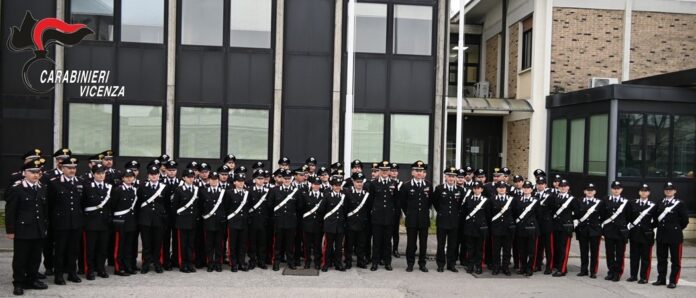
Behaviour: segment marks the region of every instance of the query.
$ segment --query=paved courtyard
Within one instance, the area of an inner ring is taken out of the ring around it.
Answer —
[[[405,257],[394,260],[394,271],[388,272],[382,269],[372,272],[367,269],[352,269],[346,272],[329,271],[318,276],[284,276],[278,271],[256,269],[252,271],[233,273],[228,270],[218,273],[208,273],[203,270],[190,274],[171,271],[161,274],[151,273],[129,277],[111,276],[107,279],[85,280],[79,284],[69,283],[65,286],[53,285],[51,277],[47,281],[50,289],[41,291],[27,290],[25,296],[58,297],[160,297],[164,296],[197,297],[233,296],[254,297],[410,297],[460,297],[464,296],[485,297],[499,297],[503,295],[516,295],[525,297],[694,297],[696,292],[696,246],[685,246],[683,268],[679,286],[672,290],[662,286],[640,285],[623,281],[615,283],[602,280],[606,271],[602,262],[598,279],[580,278],[575,276],[579,269],[578,251],[573,242],[568,276],[560,278],[537,274],[529,278],[514,275],[510,277],[494,277],[487,273],[477,277],[463,272],[455,273],[450,272],[438,273],[433,260],[428,265],[430,273],[417,272],[405,273]],[[11,242],[4,240],[0,244],[0,296],[11,296]],[[434,237],[429,237],[429,250],[435,247]],[[653,265],[651,281],[655,279],[656,269]]]

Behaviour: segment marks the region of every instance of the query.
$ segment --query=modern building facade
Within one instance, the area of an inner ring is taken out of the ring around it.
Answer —
[[[695,191],[696,145],[692,103],[696,103],[690,84],[681,79],[681,85],[665,84],[666,79],[646,79],[671,72],[673,77],[684,76],[680,71],[696,68],[693,52],[696,48],[696,3],[688,1],[632,0],[610,1],[519,0],[481,1],[467,1],[464,15],[466,56],[464,73],[467,92],[464,103],[463,152],[467,165],[491,159],[529,177],[535,168],[545,169],[549,174],[561,174],[573,183],[573,188],[579,196],[582,185],[591,181],[601,186],[598,193],[606,194],[609,181],[616,179],[626,182],[628,194],[635,195],[638,183],[644,181],[659,190],[666,180],[680,181],[682,198],[689,200],[690,212],[696,213]],[[455,14],[449,35],[450,55],[447,103],[447,152],[445,160],[453,160],[455,111],[458,26],[460,15]],[[591,89],[593,80],[598,87],[608,83],[622,83],[627,85],[606,87]],[[490,130],[485,136],[487,143],[476,136],[477,130]],[[681,95],[675,97],[663,90],[671,90]],[[615,106],[615,115],[610,114],[612,102]],[[653,192],[655,199],[661,195],[661,191]]]
[[[347,1],[337,0],[104,0],[12,1],[2,0],[1,5],[2,41],[8,40],[11,26],[20,26],[27,10],[37,19],[56,17],[68,22],[85,24],[95,32],[73,47],[48,46],[57,70],[109,70],[108,86],[124,86],[124,96],[85,96],[80,88],[94,84],[56,84],[53,91],[43,94],[32,93],[22,82],[21,72],[24,62],[32,57],[32,51],[15,52],[3,46],[0,58],[3,67],[0,82],[2,129],[1,171],[7,174],[17,169],[22,154],[33,147],[42,148],[46,155],[65,145],[79,156],[88,156],[110,148],[117,154],[117,167],[131,159],[146,161],[166,152],[184,164],[193,159],[217,165],[225,154],[235,154],[243,166],[263,160],[270,169],[282,155],[289,157],[295,167],[314,155],[322,165],[343,160],[344,110],[345,103]],[[368,163],[387,159],[406,166],[419,159],[428,163],[432,172],[439,173],[442,162],[439,149],[442,133],[440,129],[444,82],[445,44],[448,19],[447,0],[378,0],[356,2],[356,27],[355,92],[352,157]]]

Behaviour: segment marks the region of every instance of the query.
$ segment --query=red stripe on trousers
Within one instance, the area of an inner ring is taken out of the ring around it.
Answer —
[[[551,259],[546,261],[550,264],[547,264],[549,268],[554,268],[554,246],[555,248],[554,236],[553,231],[550,235],[550,241],[549,245],[551,254]],[[548,256],[547,257],[548,259]]]
[[[275,259],[276,255],[275,250],[275,234],[272,239],[272,251],[271,258],[272,264],[275,264]]]
[[[562,269],[562,273],[566,273],[567,271],[567,263],[569,258],[568,254],[569,254],[570,247],[570,243],[571,241],[570,237],[566,236],[567,238],[566,250],[565,257],[563,261]]]
[[[178,249],[177,253],[178,257],[178,262],[179,268],[182,268],[182,253],[181,236],[180,229],[177,229],[177,245]]]
[[[674,283],[677,284],[680,278],[681,268],[682,253],[682,249],[683,243],[680,243],[678,247],[678,261],[679,269],[677,272]]]
[[[646,274],[646,280],[649,280],[651,269],[651,265],[652,255],[653,247],[652,244],[649,248],[649,255],[647,267]]]
[[[624,249],[623,252],[624,258],[623,258],[620,260],[621,264],[621,271],[619,273],[619,277],[620,279],[624,271],[625,261],[625,255],[626,245],[624,245]]]
[[[326,267],[326,261],[327,257],[326,254],[328,242],[328,240],[326,236],[326,234],[325,232],[323,237],[322,254],[322,267]]]
[[[535,237],[535,241],[534,252],[532,262],[532,266],[531,269],[533,273],[536,268],[537,255],[538,245],[539,237]]]
[[[483,242],[482,251],[481,266],[482,270],[484,268],[485,260],[485,256],[486,248],[485,250],[486,245],[486,241],[484,237]]]
[[[596,273],[595,274],[598,272],[599,260],[599,252],[601,245],[601,237],[599,237],[598,243],[595,256],[595,266],[592,273]]]
[[[114,261],[115,271],[120,271],[119,267],[118,252],[120,251],[118,251],[120,236],[118,231],[116,231],[115,234],[114,256]]]
[[[227,249],[230,266],[233,266],[232,251],[232,240],[230,236],[231,234],[231,230],[229,227],[227,230],[227,238],[229,242],[228,245],[228,249]]]
[[[84,266],[84,270],[85,274],[87,273],[89,268],[88,265],[88,261],[87,254],[88,256],[87,249],[87,240],[86,231],[83,231],[83,254]]]

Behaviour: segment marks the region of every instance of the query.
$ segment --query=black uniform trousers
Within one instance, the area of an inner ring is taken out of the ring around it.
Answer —
[[[546,270],[550,271],[553,267],[554,258],[553,251],[554,241],[552,232],[540,232],[538,238],[538,242],[536,254],[536,266],[535,270],[540,270],[543,263],[544,257],[546,258],[545,266]]]
[[[682,253],[682,247],[683,243],[657,243],[657,258],[658,280],[665,280],[667,272],[667,259],[669,254],[671,265],[671,269],[669,279],[669,283],[677,284],[680,276]]]
[[[336,266],[342,265],[342,256],[344,233],[325,233],[325,241],[323,250],[323,254],[322,267],[329,267],[330,263]]]
[[[176,254],[176,245],[177,241],[176,236],[176,229],[169,225],[163,227],[162,246],[162,264],[166,267],[174,266],[177,262],[171,257]]]
[[[392,226],[391,227],[391,238],[393,251],[396,252],[398,251],[400,236],[400,223],[402,216],[402,211],[398,208],[396,208],[396,211],[394,215],[394,221]]]
[[[415,263],[415,259],[416,249],[418,248],[419,253],[418,258],[418,262],[419,266],[425,266],[426,262],[427,243],[428,231],[428,227],[422,228],[407,228],[407,238],[406,257],[408,265],[412,265]],[[418,240],[418,246],[416,243]]]
[[[649,280],[653,245],[649,243],[643,243],[634,241],[630,241],[630,277],[640,277],[640,279]]]
[[[84,255],[86,258],[85,262],[87,266],[85,272],[105,272],[105,264],[108,252],[109,234],[107,229],[102,231],[85,231],[86,235],[86,251]]]
[[[302,257],[304,243],[303,242],[303,234],[301,222],[301,216],[298,222],[298,226],[295,235],[294,244],[293,255],[293,259],[288,259],[288,263],[292,260],[296,261],[295,262],[295,265],[299,265],[301,261],[301,255]]]
[[[47,269],[54,270],[54,258],[55,250],[54,252],[55,244],[54,233],[52,229],[48,229],[46,238],[43,241],[43,249],[42,247],[44,269],[49,270]]]
[[[304,231],[303,236],[304,248],[303,246],[304,261],[305,265],[310,265],[313,259],[315,265],[321,265],[322,253],[322,245],[323,233],[319,232],[310,232]]]
[[[455,265],[458,254],[457,246],[458,244],[458,234],[459,230],[455,228],[446,229],[442,228],[437,228],[437,243],[436,262],[438,267],[444,267],[445,265],[454,267]]]
[[[206,243],[205,238],[205,231],[203,227],[203,222],[200,220],[195,223],[194,242],[194,261],[197,269],[198,268],[206,267],[207,263],[206,257],[207,253],[205,243]]]
[[[554,231],[553,234],[554,245],[552,254],[554,258],[553,263],[555,269],[563,273],[567,273],[567,269],[568,255],[570,247],[571,236],[567,232],[561,231]]]
[[[598,272],[599,254],[600,244],[601,240],[601,236],[592,236],[588,237],[582,236],[578,236],[578,240],[580,248],[580,253],[581,263],[580,268],[582,273],[596,274]]]
[[[624,239],[614,239],[605,237],[605,245],[606,261],[609,272],[609,274],[618,275],[619,278],[623,274],[624,268],[624,258],[625,254],[626,242]]]
[[[62,273],[76,274],[76,262],[78,258],[79,247],[82,235],[81,230],[75,229],[71,229],[67,230],[54,230],[55,241],[54,270],[57,277],[62,277]]]
[[[466,261],[469,268],[482,267],[483,262],[484,244],[486,238],[482,237],[466,236],[466,244],[467,248],[466,248],[468,256]]]
[[[266,262],[267,252],[267,229],[263,228],[250,229],[248,236],[249,240],[249,255],[250,261],[256,265],[261,264]]]
[[[114,269],[116,273],[122,270],[127,271],[135,271],[136,256],[134,255],[132,250],[133,242],[137,243],[135,236],[136,235],[134,231],[125,231],[121,228],[115,226],[114,231],[114,249],[113,247],[114,255]]]
[[[192,229],[176,229],[176,237],[177,243],[176,247],[177,257],[177,263],[179,268],[192,268],[195,266],[194,261],[195,232],[193,229]]]
[[[37,275],[41,262],[41,257],[43,250],[43,239],[13,239],[14,253],[12,261],[13,277],[13,285],[23,287],[27,286],[37,280]]]
[[[128,260],[126,264],[131,265],[132,265],[132,267],[128,267],[134,270],[138,270],[137,263],[137,259],[139,251],[139,248],[140,244],[138,240],[141,236],[139,229],[135,229],[137,230],[133,232],[133,240],[131,244],[130,250],[130,254],[133,256],[132,261],[132,263],[128,263]]]
[[[224,241],[224,236],[226,232],[225,222],[220,223],[216,223],[219,225],[217,230],[205,230],[204,235],[206,263],[208,267],[215,265],[221,265],[223,261]]]
[[[273,245],[274,257],[272,261],[273,263],[280,262],[281,258],[281,255],[284,251],[287,262],[291,262],[294,256],[293,253],[296,228],[291,228],[287,229],[283,228],[274,228],[275,235],[273,241]]]
[[[458,256],[460,264],[460,265],[465,266],[467,265],[468,254],[467,247],[467,237],[464,232],[464,228],[459,228],[458,231],[457,244]],[[461,221],[460,222],[459,227],[463,227],[465,222]]]
[[[492,265],[493,269],[502,269],[509,268],[511,255],[512,242],[513,236],[511,235],[493,235],[491,238],[491,245],[493,249],[492,254]]]
[[[355,251],[355,253],[357,258],[356,262],[360,265],[364,265],[367,263],[366,258],[367,233],[367,228],[358,231],[352,230],[348,230],[346,234],[346,240],[345,257],[346,263],[352,263],[352,256]]]
[[[229,257],[230,267],[246,265],[246,261],[245,259],[246,255],[247,233],[247,229],[237,229],[227,228],[227,237],[229,253]]]
[[[391,265],[391,255],[392,225],[378,225],[374,224],[376,225],[372,225],[372,234],[373,238],[372,253],[372,265],[379,264],[382,260],[385,265]]]
[[[161,266],[162,241],[163,231],[162,227],[148,226],[140,226],[140,230],[142,245],[142,260],[143,267],[151,265],[155,265],[155,267]]]
[[[536,260],[535,255],[538,244],[538,240],[536,236],[522,236],[518,235],[515,239],[517,250],[520,271],[527,273],[533,273],[535,265]]]

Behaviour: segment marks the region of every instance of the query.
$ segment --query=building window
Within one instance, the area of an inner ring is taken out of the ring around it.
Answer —
[[[662,115],[648,114],[646,118],[645,141],[645,151],[646,155],[645,159],[646,167],[646,177],[668,177],[670,130],[671,126],[670,117],[669,115]]]
[[[387,11],[387,4],[361,3],[355,3],[356,24],[355,31],[355,51],[367,53],[386,53]]]
[[[221,109],[213,108],[181,107],[180,112],[179,147],[179,156],[185,158],[220,158],[221,125]]]
[[[126,105],[120,105],[119,110],[119,155],[124,156],[156,156],[161,153],[162,127],[162,107],[156,106]]]
[[[224,0],[182,0],[181,15],[182,15],[181,28],[181,44],[190,45],[221,46],[223,41],[223,18]]]
[[[71,23],[79,23],[87,25],[95,33],[86,35],[85,40],[113,41],[114,17],[114,5],[113,0],[72,0],[70,8],[71,16]]]
[[[585,136],[585,118],[575,119],[571,120],[570,125],[570,133],[569,172],[582,173],[584,169],[584,158]]]
[[[607,162],[608,134],[608,115],[604,114],[605,115],[596,115],[590,117],[588,156],[588,175],[606,175]]]
[[[105,150],[111,148],[112,124],[112,105],[108,104],[99,104],[71,103],[69,106],[69,121],[68,125],[69,131],[68,145],[75,154],[94,154]]]
[[[674,116],[674,131],[673,154],[672,177],[685,177],[694,178],[694,172],[696,160],[696,156],[695,152],[696,148],[696,116]]]
[[[353,141],[352,145],[353,159],[358,159],[364,162],[369,161],[374,162],[383,160],[384,119],[384,114],[358,113],[353,113],[353,130],[352,135]]]
[[[641,144],[643,121],[644,117],[642,114],[621,114],[619,118],[619,128],[617,168],[618,169],[617,176],[620,177],[641,177],[642,159],[643,161]]]
[[[431,6],[398,5],[394,5],[394,53],[398,54],[417,55],[423,55],[430,56],[432,45],[432,16],[433,10]]]
[[[551,160],[550,169],[556,171],[560,171],[565,172],[566,151],[567,131],[567,123],[566,119],[557,119],[552,121],[551,150]]]
[[[429,137],[430,126],[428,115],[415,115],[391,114],[390,147],[390,161],[398,163],[411,163],[417,160],[428,161]]]
[[[269,114],[268,110],[241,109],[230,109],[228,112],[228,151],[234,154],[241,159],[256,160],[268,160],[269,119]]]
[[[231,0],[230,46],[234,47],[257,48],[270,48],[271,44],[272,8],[272,0]]]
[[[152,43],[163,43],[164,39],[164,4],[163,0],[122,0],[121,9],[121,41],[129,42]]]
[[[534,32],[530,29],[523,32],[522,39],[522,53],[521,70],[525,70],[532,67],[532,33]]]

